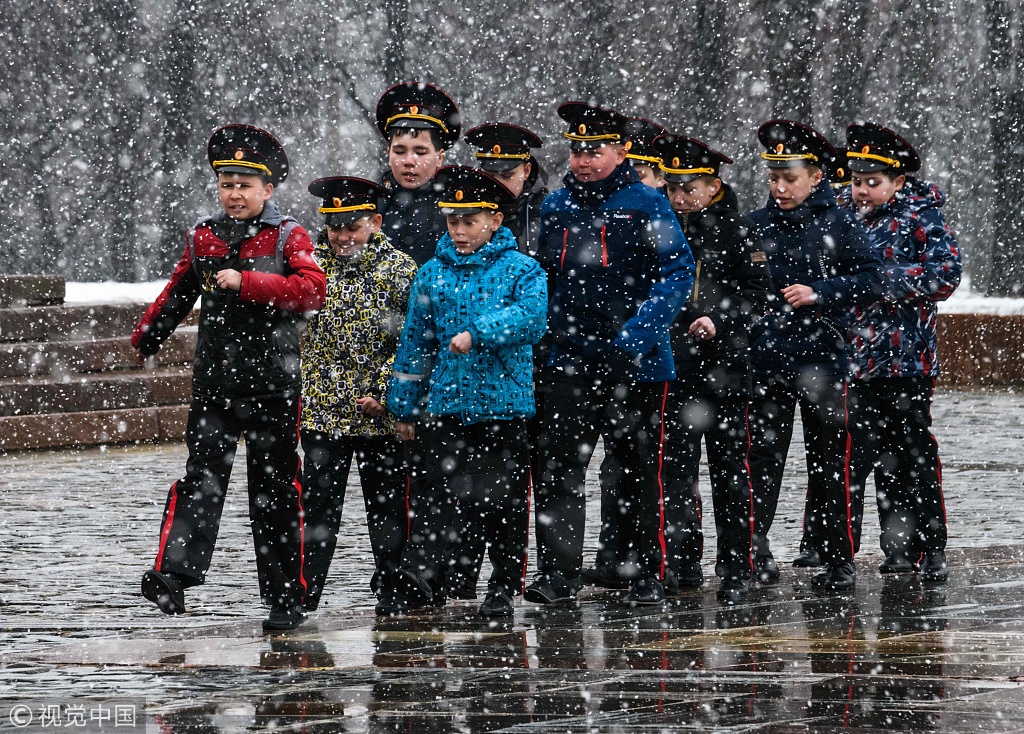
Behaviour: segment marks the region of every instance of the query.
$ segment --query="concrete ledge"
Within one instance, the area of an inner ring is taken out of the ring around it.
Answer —
[[[52,414],[99,410],[111,410],[181,403],[188,400],[191,388],[192,368],[177,366],[153,371],[139,370],[78,375],[65,380],[55,380],[37,377],[0,379],[0,415]]]
[[[114,337],[110,338],[70,342],[24,342],[0,344],[0,378],[11,377],[48,376],[59,377],[72,373],[83,373],[131,369],[139,369],[135,360],[137,352],[131,347],[129,337]],[[158,355],[158,363],[162,365],[180,365],[191,364],[194,356],[198,327],[185,327],[179,329],[167,339]]]
[[[0,309],[0,342],[79,341],[129,336],[149,305],[142,303],[125,303],[121,304],[95,304],[44,306],[21,308]],[[197,323],[198,311],[194,310],[183,321],[181,326],[191,326]]]
[[[939,384],[948,387],[972,387],[1024,384],[1024,315],[960,314],[940,314],[938,319],[939,357],[941,372]]]
[[[65,280],[63,276],[40,275],[0,275],[0,308],[20,307],[58,304],[63,303],[65,296]]]
[[[188,409],[186,405],[139,408],[120,410],[0,417],[0,451],[99,445],[104,444],[147,442],[161,440],[179,440],[183,438]]]

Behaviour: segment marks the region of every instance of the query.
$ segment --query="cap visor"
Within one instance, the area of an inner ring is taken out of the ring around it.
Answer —
[[[223,165],[214,169],[217,174],[223,173],[262,176],[270,178],[266,173],[258,169],[251,167]]]
[[[373,213],[366,210],[325,214],[325,224],[330,227],[343,227],[357,220],[362,217]]]
[[[848,159],[847,167],[852,171],[860,173],[867,173],[878,172],[889,169],[889,165],[881,161],[877,161],[869,159],[853,158]]]
[[[530,161],[519,159],[502,159],[486,158],[484,159],[477,159],[478,167],[484,171],[497,172],[503,172],[512,170],[521,165]]]
[[[449,216],[453,215],[461,217],[479,213],[486,210],[478,207],[474,208],[455,208],[441,207],[440,210],[444,216]],[[485,211],[496,211],[489,209]]]
[[[669,183],[680,184],[687,183],[699,178],[704,174],[677,174],[667,173],[662,171],[662,176],[665,181]]]

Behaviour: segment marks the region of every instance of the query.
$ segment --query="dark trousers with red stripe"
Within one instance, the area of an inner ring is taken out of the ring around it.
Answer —
[[[755,557],[771,555],[768,535],[776,513],[787,454],[791,440],[796,406],[800,405],[804,428],[804,441],[808,478],[805,514],[805,525],[813,537],[820,539],[823,559],[831,565],[852,560],[855,552],[852,531],[850,481],[850,438],[848,428],[847,386],[835,362],[807,362],[791,361],[767,374],[755,368],[755,391],[749,414],[750,447],[749,463],[754,502],[755,529],[753,547]]]
[[[706,395],[695,395],[682,383],[672,382],[669,387],[665,418],[664,464],[666,533],[669,568],[678,573],[685,565],[701,563],[703,554],[702,505],[698,487],[698,476],[702,436],[707,444],[708,464],[717,537],[716,572],[720,575],[749,575],[751,568],[751,490],[747,464],[748,439],[747,418],[748,401],[742,398],[728,398]]]
[[[598,439],[603,438],[606,460],[602,465],[601,486],[615,496],[629,511],[618,518],[623,538],[631,538],[630,547],[621,550],[620,561],[635,561],[641,576],[664,578],[664,516],[662,474],[662,419],[667,393],[667,382],[624,385],[550,369],[542,372],[546,393],[542,428],[538,441],[538,463],[536,525],[539,570],[575,577],[581,574],[586,510],[585,473]]]
[[[931,428],[931,406],[934,387],[934,377],[896,377],[858,381],[855,386],[859,397],[851,428],[853,436],[853,482],[862,486],[873,471],[881,532],[881,548],[886,555],[902,554],[912,558],[922,552],[945,550],[947,536],[947,528],[938,445]]]
[[[301,442],[305,457],[303,476],[305,523],[304,539],[306,591],[303,603],[307,609],[317,609],[336,547],[351,463],[355,457],[359,474],[375,568],[370,587],[379,595],[388,572],[397,566],[407,532],[406,473],[401,442],[394,436],[346,436],[301,429]]]
[[[456,575],[454,553],[464,542],[471,547],[478,540],[488,544],[492,570],[487,589],[515,595],[522,592],[526,572],[530,492],[529,447],[525,419],[497,420],[468,424],[453,416],[442,416],[429,422],[421,482],[414,482],[409,496],[410,533],[401,555],[401,568],[416,572],[435,589],[463,583]]]
[[[297,606],[304,595],[301,489],[299,482],[300,460],[297,452],[299,405],[297,397],[268,396],[226,401],[194,396],[190,408],[186,437],[189,454],[185,476],[171,487],[165,509],[156,570],[179,575],[192,585],[205,581],[218,533],[224,500],[239,439],[245,438],[250,522],[255,547],[261,597],[266,605]]]

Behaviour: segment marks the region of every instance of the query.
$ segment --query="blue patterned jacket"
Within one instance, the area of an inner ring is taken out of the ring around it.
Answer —
[[[459,255],[450,236],[445,234],[438,243],[435,257],[420,269],[411,289],[408,312],[395,360],[386,406],[400,421],[410,422],[422,413],[457,416],[465,424],[533,416],[535,409],[532,376],[532,347],[546,331],[547,289],[544,272],[534,259],[517,251],[517,242],[509,229],[501,226],[488,244],[470,255]],[[469,354],[455,355],[447,348],[452,337],[468,329],[474,343]]]
[[[961,280],[962,264],[957,240],[945,222],[940,209],[946,201],[942,192],[931,182],[908,178],[905,185],[890,201],[868,213],[861,222],[871,244],[882,258],[886,274],[883,300],[869,306],[851,309],[847,325],[847,343],[854,377],[858,379],[885,377],[929,377],[939,374],[937,351],[937,302],[950,298]],[[849,191],[843,191],[839,198],[840,206],[853,209]]]

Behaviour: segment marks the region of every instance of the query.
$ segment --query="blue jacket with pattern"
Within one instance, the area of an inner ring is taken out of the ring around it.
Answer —
[[[839,376],[848,372],[843,321],[851,306],[870,304],[881,296],[882,267],[879,255],[868,243],[864,233],[851,213],[838,207],[835,196],[827,182],[823,182],[795,209],[782,210],[774,200],[749,215],[762,239],[775,291],[768,298],[768,313],[755,328],[752,357],[755,372],[769,372],[783,360],[833,363]],[[794,284],[811,286],[817,295],[816,304],[793,309],[778,292]]]
[[[571,366],[585,374],[613,358],[613,350],[620,350],[633,360],[640,359],[638,381],[659,382],[676,377],[668,329],[691,292],[695,261],[666,195],[641,183],[630,161],[626,161],[602,181],[581,183],[570,172],[563,180],[565,186],[549,195],[542,204],[538,255],[553,277],[548,323],[553,342],[551,362],[553,366]]]
[[[418,272],[411,289],[409,308],[397,351],[386,405],[399,421],[411,422],[422,413],[456,416],[465,424],[528,417],[535,413],[532,373],[532,345],[539,341],[545,330],[547,290],[544,272],[534,258],[518,253],[516,240],[509,228],[499,227],[491,241],[472,254],[459,255],[449,234],[441,237],[434,256]],[[454,355],[448,347],[451,338],[464,331],[470,331],[473,346],[468,354]]]
[[[871,305],[852,309],[848,316],[847,342],[854,378],[861,379],[888,377],[929,377],[939,375],[937,349],[937,303],[950,297],[961,281],[962,265],[958,241],[945,222],[940,209],[946,201],[943,193],[931,182],[908,178],[903,188],[887,203],[869,212],[861,221],[870,243],[882,258],[886,274],[883,300]],[[849,191],[840,194],[840,205],[848,209],[854,208]]]

